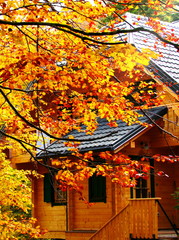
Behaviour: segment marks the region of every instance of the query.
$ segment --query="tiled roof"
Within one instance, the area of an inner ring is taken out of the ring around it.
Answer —
[[[147,128],[142,125],[138,124],[134,124],[129,126],[121,120],[117,121],[118,127],[114,128],[109,126],[107,120],[103,119],[99,119],[98,122],[99,125],[93,135],[88,135],[84,132],[79,132],[76,130],[72,131],[69,135],[73,135],[74,138],[83,140],[78,147],[80,152],[93,151],[112,151],[122,146],[126,143],[131,140],[140,133]],[[65,146],[63,141],[56,141],[47,147],[46,151],[42,151],[37,154],[38,158],[48,157],[52,157],[70,154],[69,147]],[[159,107],[148,110],[145,110],[148,115],[155,121],[168,112],[166,107]],[[149,119],[145,116],[140,117],[140,121],[144,123],[151,123]],[[82,126],[82,129],[85,130],[85,126]],[[68,138],[68,135],[64,136]]]
[[[147,32],[136,32],[128,34],[128,41],[132,44],[139,50],[143,48],[149,48],[154,51],[163,55],[157,59],[152,59],[147,69],[151,71],[157,77],[163,82],[170,86],[173,91],[178,92],[179,88],[179,53],[175,47],[168,44],[165,47],[162,42],[153,35]],[[146,23],[149,19],[146,17],[135,15],[136,14],[126,13],[126,22],[118,25],[118,28],[129,29],[141,27],[144,27],[145,29],[152,30]],[[179,22],[170,23],[161,21],[160,23],[165,27],[167,31],[175,34],[175,36],[179,37]]]

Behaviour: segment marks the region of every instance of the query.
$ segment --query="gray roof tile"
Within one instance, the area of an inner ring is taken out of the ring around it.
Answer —
[[[109,123],[104,119],[98,119],[99,126],[93,134],[94,135],[88,135],[84,132],[78,132],[76,129],[64,137],[68,137],[68,135],[73,135],[74,138],[83,140],[78,147],[80,152],[93,151],[99,151],[114,150],[131,140],[134,137],[147,128],[139,124],[134,124],[130,126],[126,125],[127,124],[121,121],[122,120],[117,121],[119,127],[113,128],[106,124]],[[65,146],[64,143],[66,141],[56,141],[47,147],[46,151],[42,151],[37,154],[37,158],[49,157],[53,157],[57,156],[70,154],[69,147]],[[159,108],[155,108],[145,111],[153,120],[156,120],[162,116],[167,112],[167,107],[157,107]],[[144,123],[150,123],[150,120],[145,116],[140,117],[140,121]],[[105,136],[110,133],[112,135]],[[85,128],[85,126],[82,127]]]
[[[163,82],[167,82],[175,84],[176,82],[179,83],[179,53],[175,47],[167,44],[165,47],[162,42],[153,35],[148,33],[142,32],[136,32],[134,33],[129,33],[128,36],[129,42],[135,45],[138,50],[140,50],[143,48],[149,48],[157,53],[162,54],[162,56],[157,59],[151,59],[151,63],[150,64],[147,68],[153,73]],[[140,20],[138,15],[127,13],[126,16],[126,23],[121,25],[119,23],[118,28],[127,29],[135,28],[139,27],[143,27],[147,29],[152,30],[146,23],[148,21],[148,17],[140,16]],[[178,37],[179,37],[179,22],[172,23],[164,22],[161,21],[161,23],[166,29],[166,30],[170,31],[173,29],[174,34]],[[178,85],[173,88],[171,87],[174,92],[179,91],[179,89]],[[156,66],[161,71],[157,72],[152,68]],[[157,42],[156,47],[154,47],[156,40]]]
[[[151,34],[150,35],[140,34],[134,33],[133,36],[134,41],[134,45],[139,49],[141,49],[141,41],[145,39],[146,38],[151,40],[152,39],[154,41],[147,41],[145,45],[145,47],[149,47],[152,50],[158,53],[160,53],[163,55],[157,59],[153,60],[151,60],[174,80],[179,83],[179,54],[174,46],[168,45],[164,46],[162,42],[158,41],[157,46],[157,48],[152,47],[153,43],[154,42],[158,40]],[[160,22],[169,30],[173,28],[175,29],[175,35],[179,37],[179,25],[173,25],[172,23]],[[133,18],[135,18],[134,15]]]

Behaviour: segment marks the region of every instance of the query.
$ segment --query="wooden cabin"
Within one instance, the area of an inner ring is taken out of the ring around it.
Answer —
[[[150,160],[150,164],[154,166],[155,172],[160,171],[161,175],[152,173],[147,180],[139,179],[135,188],[125,188],[113,183],[107,178],[94,176],[83,182],[84,191],[84,195],[89,202],[95,202],[93,206],[86,205],[83,201],[79,200],[79,196],[76,192],[72,191],[65,193],[56,190],[56,184],[45,168],[39,165],[35,167],[39,173],[44,174],[44,178],[37,179],[33,179],[32,183],[33,189],[33,202],[34,204],[33,215],[37,218],[41,228],[48,229],[48,233],[43,237],[61,240],[107,240],[152,239],[158,239],[158,229],[175,229],[179,228],[179,213],[174,207],[176,203],[171,195],[179,186],[179,166],[178,161],[170,162],[154,161],[153,156],[157,154],[168,156],[172,155],[175,156],[179,155],[179,104],[178,99],[179,83],[179,55],[174,47],[163,48],[162,45],[160,51],[163,51],[163,56],[158,60],[153,61],[146,67],[144,75],[146,81],[151,78],[161,84],[157,91],[166,90],[166,97],[161,106],[145,111],[151,117],[142,116],[141,121],[150,123],[150,126],[135,125],[129,126],[118,120],[118,132],[111,137],[105,137],[102,141],[98,140],[87,142],[82,142],[80,146],[80,151],[83,152],[91,150],[97,153],[100,151],[110,151],[114,153],[121,152],[130,156],[134,159],[139,159],[143,156],[147,156]],[[49,145],[47,150],[49,158],[55,158],[65,156],[68,150],[62,143],[56,142]],[[13,151],[12,156],[13,162],[18,169],[29,169],[34,168],[34,163],[30,162],[27,157],[13,157]],[[130,40],[139,49],[144,46],[143,35],[137,33],[130,34]],[[99,128],[93,133],[96,135],[104,133],[109,133],[111,130],[103,118]],[[131,24],[137,21],[139,26],[145,25],[145,18],[141,17],[138,21],[136,16],[132,14],[127,14],[128,20]],[[37,155],[40,161],[48,156],[41,152]],[[78,131],[72,132],[75,137],[83,137]],[[169,28],[174,27],[172,24],[167,24]],[[176,26],[176,33],[179,34],[179,30]]]

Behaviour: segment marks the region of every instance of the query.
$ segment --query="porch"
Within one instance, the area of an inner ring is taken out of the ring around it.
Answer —
[[[100,229],[93,235],[88,240],[100,240],[98,239],[108,240],[112,239],[119,240],[123,240],[136,239],[134,240],[143,239],[160,239],[165,240],[174,239],[178,239],[175,231],[158,231],[158,208],[159,198],[145,198],[141,199],[130,199],[128,204],[122,209],[121,209],[119,213],[112,218]]]

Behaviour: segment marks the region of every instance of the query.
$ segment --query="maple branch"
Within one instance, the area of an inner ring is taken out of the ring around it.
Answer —
[[[159,35],[159,34],[152,30],[147,29],[143,27],[141,27],[130,29],[121,30],[121,29],[116,30],[108,32],[86,32],[82,30],[77,29],[65,24],[56,23],[42,22],[12,22],[10,21],[0,20],[0,24],[16,26],[46,26],[54,28],[61,31],[66,32],[75,36],[78,38],[82,39],[84,41],[91,41],[100,44],[114,45],[115,44],[124,44],[128,42],[104,42],[93,39],[86,37],[87,36],[95,37],[102,36],[113,36],[119,34],[125,33],[142,32],[147,32],[155,36],[160,40],[163,42],[171,45],[178,49],[179,48],[179,44],[171,42],[171,41],[165,39]]]
[[[86,41],[90,41],[98,44],[105,45],[111,45],[122,44],[126,44],[127,42],[128,41],[116,42],[104,42],[100,41],[87,37],[82,36],[76,33],[76,31],[75,30],[79,31],[84,32],[84,34],[82,33],[84,35],[89,35],[84,31],[73,28],[75,29],[73,32],[73,30],[69,31],[71,30],[68,30],[54,26],[51,26],[54,28],[60,31],[62,31],[70,34],[76,37],[81,39],[81,40],[85,42]],[[102,35],[100,36],[106,36],[104,35],[106,34]]]
[[[40,148],[36,146],[21,139],[19,139],[6,133],[5,131],[1,130],[0,129],[0,134],[1,134],[6,137],[9,138],[10,138],[15,141],[20,143],[25,144],[29,146],[37,149],[42,151],[43,150],[45,149],[41,148]]]
[[[115,162],[109,163],[103,161],[99,162],[101,161],[89,160],[88,160],[76,155],[74,155],[76,158],[82,161],[91,165],[90,168],[92,165],[92,167],[96,166],[95,167],[98,165],[110,166],[114,167],[119,166],[126,166],[130,164],[128,163],[121,163],[123,162],[116,164]],[[105,160],[101,158],[99,158],[102,160]]]
[[[52,166],[45,164],[38,160],[38,158],[33,155],[33,153],[25,146],[27,145],[34,148],[43,151],[41,150],[45,150],[34,145],[24,141],[24,140],[19,139],[6,133],[2,130],[0,130],[0,134],[1,134],[6,137],[9,138],[10,138],[15,141],[17,142],[30,154],[31,158],[32,158],[39,164],[49,169],[55,170],[58,171],[60,170],[54,167],[50,167]]]
[[[56,168],[49,165],[45,164],[38,160],[28,148],[21,142],[19,142],[24,149],[30,154],[31,158],[33,158],[37,163],[46,168],[57,171],[58,173],[59,169]]]
[[[49,137],[53,139],[60,140],[60,141],[64,140],[62,141],[80,142],[89,141],[93,141],[97,139],[102,139],[106,137],[110,136],[115,133],[119,131],[117,131],[115,130],[110,133],[105,135],[101,137],[97,137],[86,139],[78,139],[72,138],[74,139],[68,138],[64,138],[62,137],[60,138],[53,135],[52,135],[46,131],[30,122],[17,111],[17,110],[13,105],[9,99],[3,91],[1,88],[0,91],[1,94],[9,105],[16,115],[24,122],[28,125],[42,133],[46,134]]]
[[[0,87],[0,88],[12,91],[16,91],[23,92],[29,94],[27,93],[38,92],[46,92],[47,93],[51,91],[47,89],[32,89],[34,90],[26,89],[12,88],[9,87],[1,86]],[[57,90],[55,91],[54,89],[53,93],[58,93],[61,92]]]
[[[64,8],[72,11],[75,12],[80,15],[87,18],[88,19],[89,19],[99,24],[100,25],[105,26],[103,27],[107,26],[103,23],[97,20],[95,20],[92,18],[87,16],[81,12],[78,11],[70,7],[65,6],[61,6],[60,4],[60,8]],[[52,11],[57,12],[58,12],[54,7],[52,3],[51,4],[48,0],[44,0],[47,4],[48,5],[51,7]]]
[[[10,12],[11,12],[23,9],[23,8],[27,8],[28,9],[30,7],[34,7],[41,6],[50,5],[46,3],[40,3],[42,4],[37,4],[39,5],[35,4],[23,5],[23,6],[12,9],[10,9],[4,14],[5,13],[0,13],[0,15],[6,15]]]
[[[33,153],[25,146],[28,145],[34,148],[38,149],[42,151],[44,151],[48,154],[46,156],[43,156],[43,160],[45,158],[49,158],[47,149],[43,149],[31,144],[26,142],[23,140],[17,138],[8,134],[1,130],[0,129],[0,134],[4,135],[6,137],[10,138],[15,141],[19,143],[29,154],[37,163],[44,167],[52,170],[59,171],[59,169],[51,166],[49,164],[45,164],[38,160],[42,158],[37,157],[33,155]],[[98,165],[113,166],[111,167],[120,166],[126,166],[130,164],[128,163],[122,163],[118,164],[112,163],[101,162],[88,160],[76,155],[74,155],[77,159],[89,164],[93,167]],[[70,170],[73,171],[81,171],[78,169],[74,170]]]
[[[44,0],[44,1],[46,4],[47,5],[51,8],[51,10],[56,12],[57,11],[54,7],[52,3],[51,4],[48,0]]]
[[[38,160],[38,158],[33,155],[33,153],[24,145],[28,145],[34,148],[41,150],[41,151],[45,149],[40,148],[36,146],[26,142],[23,140],[17,138],[8,134],[1,130],[0,129],[0,134],[1,134],[6,137],[10,138],[15,141],[19,143],[30,155],[37,163],[49,169],[56,170],[54,171],[58,171],[60,170],[54,167],[49,166],[51,165],[47,165]]]
[[[167,119],[169,118],[162,117],[158,114],[154,113],[151,114],[154,115],[163,119],[164,120],[165,120],[170,123],[174,124],[175,126],[179,127],[179,124],[178,124],[174,121]]]
[[[37,44],[37,46],[42,48],[44,50],[49,52],[53,54],[56,54],[51,51],[52,50],[47,49],[38,43],[40,42],[34,39],[30,36],[17,26],[16,26],[19,31],[26,37],[30,39],[36,44]]]

